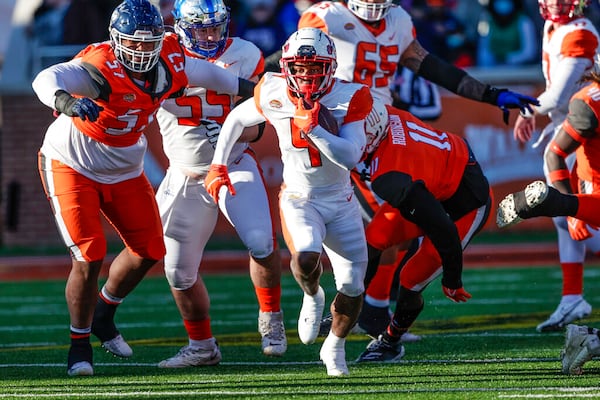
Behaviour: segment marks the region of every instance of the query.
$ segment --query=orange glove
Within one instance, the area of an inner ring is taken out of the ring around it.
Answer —
[[[315,127],[319,124],[318,119],[319,112],[320,108],[320,104],[317,102],[313,103],[312,109],[305,106],[305,102],[303,99],[299,99],[297,107],[294,116],[294,123],[304,134],[308,133]]]
[[[207,175],[204,181],[205,187],[207,191],[211,196],[217,204],[219,200],[219,193],[222,186],[226,186],[231,194],[232,195],[236,195],[235,189],[232,184],[229,178],[228,173],[227,167],[224,165],[215,164],[211,164]]]
[[[472,297],[469,293],[465,291],[463,287],[461,287],[457,289],[450,289],[442,285],[442,288],[444,295],[453,301],[458,303],[459,302],[465,302]]]
[[[593,236],[593,234],[589,230],[586,223],[583,221],[569,216],[567,218],[568,230],[570,235],[573,240],[580,241],[587,239]]]

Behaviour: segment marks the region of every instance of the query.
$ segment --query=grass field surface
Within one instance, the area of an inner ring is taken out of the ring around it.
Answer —
[[[308,346],[299,343],[296,328],[302,293],[291,276],[285,273],[282,284],[282,302],[289,345],[287,353],[281,359],[262,356],[257,328],[257,304],[248,274],[210,275],[204,278],[212,300],[211,313],[213,332],[221,347],[223,359],[218,366],[172,370],[156,368],[158,362],[175,354],[188,340],[164,277],[149,277],[118,308],[116,323],[134,350],[134,355],[126,361],[105,353],[93,338],[95,376],[70,378],[65,374],[69,324],[64,297],[64,280],[0,282],[0,399],[364,399],[503,399],[600,398],[600,363],[595,360],[588,363],[583,376],[566,376],[561,373],[559,353],[564,341],[563,332],[540,334],[534,328],[555,309],[561,294],[561,271],[556,267],[470,268],[464,271],[464,286],[474,297],[467,303],[456,305],[442,295],[439,280],[433,282],[424,294],[426,306],[411,332],[422,335],[421,342],[405,344],[406,354],[402,362],[395,364],[353,363],[370,340],[366,335],[350,335],[346,346],[350,375],[342,378],[328,377],[318,355],[323,338]],[[588,265],[585,272],[586,299],[597,308],[584,323],[600,328],[600,265]],[[329,302],[334,296],[332,273],[326,272],[321,281]]]

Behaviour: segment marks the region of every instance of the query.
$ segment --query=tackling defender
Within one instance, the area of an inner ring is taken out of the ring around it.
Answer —
[[[406,112],[389,106],[385,107],[375,102],[374,107],[379,119],[367,119],[367,158],[365,163],[370,166],[371,186],[374,192],[385,201],[366,228],[366,235],[369,247],[369,267],[377,266],[381,252],[399,243],[423,237],[416,252],[408,258],[400,273],[400,284],[395,311],[385,331],[369,343],[356,362],[397,362],[404,356],[404,350],[401,339],[424,308],[422,292],[437,276],[442,275],[441,283],[444,294],[455,302],[465,302],[472,296],[464,290],[462,280],[463,250],[474,236],[482,229],[488,218],[491,207],[491,189],[466,140],[456,135],[435,129]]]

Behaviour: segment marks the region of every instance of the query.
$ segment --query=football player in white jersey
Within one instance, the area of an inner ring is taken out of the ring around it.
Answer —
[[[299,28],[310,26],[321,29],[332,38],[338,51],[338,68],[335,76],[349,81],[363,83],[370,87],[374,96],[380,99],[386,104],[392,104],[392,94],[390,90],[399,64],[417,75],[463,97],[499,106],[503,111],[506,122],[509,108],[525,109],[537,100],[503,89],[498,89],[477,80],[464,71],[428,52],[418,42],[410,15],[401,7],[393,4],[391,0],[346,0],[336,2],[322,1],[308,8],[302,15],[298,24]],[[367,290],[364,308],[359,320],[360,327],[372,334],[389,323],[389,287],[398,263],[403,257],[402,253],[394,254],[394,249],[389,249],[383,254],[382,263]],[[355,179],[358,174],[352,174],[362,205],[370,198],[369,189],[365,183]],[[403,340],[410,341],[419,339],[407,333]],[[375,210],[363,207],[365,215],[372,214]]]
[[[590,20],[584,16],[584,11],[590,0],[539,0],[540,14],[545,21],[543,29],[542,46],[542,66],[546,84],[544,92],[538,96],[540,105],[533,107],[533,112],[521,113],[514,126],[514,137],[523,143],[530,139],[535,129],[535,115],[547,115],[551,121],[543,130],[534,147],[545,145],[545,153],[557,151],[553,139],[566,117],[570,98],[588,82],[581,82],[582,76],[594,66],[594,56],[598,53],[600,40],[596,29]],[[568,323],[590,315],[592,307],[583,297],[583,266],[587,247],[597,254],[600,252],[600,235],[597,230],[586,225],[583,221],[570,217],[554,217],[553,221],[558,233],[559,256],[563,277],[562,298],[557,308],[546,321],[539,324],[536,329],[540,332],[563,330]],[[575,185],[574,192],[587,193],[591,189],[591,182]],[[557,178],[543,168],[548,182],[552,182]],[[570,168],[573,168],[574,154],[567,158]]]
[[[226,163],[237,196],[224,195],[217,205],[204,189],[204,180],[211,162],[221,126],[237,100],[234,96],[197,87],[188,87],[183,96],[165,100],[157,114],[157,119],[163,139],[163,148],[169,160],[169,168],[157,192],[157,199],[165,236],[166,254],[164,261],[165,273],[189,338],[189,343],[174,356],[159,363],[159,367],[170,368],[217,364],[221,359],[221,354],[211,330],[209,311],[209,295],[198,270],[205,247],[216,225],[219,208],[233,226],[250,253],[250,274],[259,304],[258,328],[262,338],[263,354],[281,357],[287,349],[287,343],[280,304],[281,290],[281,261],[275,238],[270,208],[262,172],[247,141],[236,143]],[[243,78],[256,82],[265,65],[262,53],[254,44],[237,37],[228,37],[230,13],[222,0],[177,0],[174,6],[175,29],[188,56],[205,59]],[[258,136],[259,126],[250,128],[250,134]],[[252,211],[247,211],[251,203]]]
[[[331,307],[333,318],[332,327],[320,350],[320,356],[330,376],[348,375],[348,370],[345,357],[345,339],[356,320],[361,308],[367,259],[365,236],[359,208],[350,181],[350,171],[362,157],[366,144],[364,121],[371,109],[373,100],[368,87],[333,78],[336,67],[336,54],[334,42],[321,29],[305,28],[293,33],[283,46],[281,62],[282,73],[266,73],[257,84],[253,99],[249,99],[232,110],[223,126],[209,173],[205,181],[208,192],[216,199],[224,195],[227,188],[234,193],[226,165],[236,141],[242,133],[243,128],[267,121],[273,125],[277,134],[283,162],[283,186],[280,196],[280,210],[285,241],[291,254],[291,270],[304,295],[298,322],[298,332],[302,343],[311,344],[316,340],[325,304],[325,293],[320,284],[322,269],[320,258],[324,247],[332,266],[337,292]],[[319,116],[324,112],[336,121],[329,131],[320,125]]]

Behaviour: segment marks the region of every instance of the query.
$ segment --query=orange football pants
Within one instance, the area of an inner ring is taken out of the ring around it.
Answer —
[[[101,260],[106,256],[107,246],[101,215],[114,227],[129,250],[139,257],[156,260],[162,259],[166,252],[163,237],[162,227],[153,189],[144,173],[135,178],[112,184],[105,184],[94,181],[77,172],[59,161],[46,159],[40,152],[38,162],[39,171],[46,195],[51,204],[57,226],[65,243],[77,261],[94,261]]]

